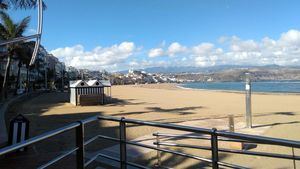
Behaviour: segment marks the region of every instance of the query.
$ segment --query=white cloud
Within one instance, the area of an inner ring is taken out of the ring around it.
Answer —
[[[262,65],[275,64],[283,66],[288,65],[293,65],[300,64],[300,31],[293,29],[286,32],[282,33],[278,39],[274,39],[267,37],[262,38],[260,41],[251,40],[253,39],[244,40],[236,36],[228,37],[224,36],[220,37],[217,41],[222,44],[222,48],[217,46],[217,44],[210,43],[206,42],[201,43],[198,45],[188,47],[184,46],[177,42],[172,43],[165,51],[161,48],[156,54],[161,53],[170,56],[169,60],[171,66],[173,62],[174,63],[184,65],[197,66],[201,66],[228,65]],[[182,56],[179,63],[173,56]]]
[[[84,68],[97,69],[106,68],[110,66],[115,66],[118,64],[124,63],[129,57],[133,55],[136,49],[135,44],[132,42],[122,42],[121,44],[117,45],[118,44],[108,47],[101,47],[99,46],[90,51],[86,51],[82,45],[76,45],[71,47],[59,48],[51,51],[52,54],[56,56],[61,60],[62,60],[69,66],[73,66],[79,68]]]
[[[210,43],[202,43],[198,45],[193,47],[192,50],[192,56],[194,56],[195,64],[198,66],[212,66],[216,65],[220,58],[223,53],[223,49],[219,48],[215,48],[214,44]]]
[[[170,57],[176,56],[176,54],[178,54],[182,53],[186,51],[186,47],[181,45],[181,44],[177,42],[173,42],[168,48],[167,52]]]
[[[247,40],[243,40],[236,36],[228,37],[222,37],[218,40],[224,44],[227,44],[227,48],[225,47],[220,49],[221,53],[217,54],[215,47],[212,45],[209,46],[208,44],[206,48],[203,47],[199,49],[204,53],[201,57],[205,57],[201,59],[198,59],[199,65],[229,64],[244,65],[259,65],[276,64],[284,66],[285,65],[292,65],[299,64],[300,50],[300,31],[294,29],[288,31],[281,34],[280,38],[276,40],[265,36],[261,41]]]
[[[214,47],[215,46],[211,43],[202,43],[198,45],[193,47],[193,52],[197,55],[204,55],[212,51]]]
[[[298,46],[299,48],[300,42],[300,31],[292,29],[287,32],[283,33],[282,32],[280,39],[279,38],[279,43],[281,43],[283,45],[287,45]]]
[[[162,47],[157,48],[153,48],[149,50],[148,55],[151,59],[152,58],[160,56],[166,56],[173,57],[177,55],[183,54],[183,53],[187,52],[187,47],[183,46],[179,43],[178,42],[174,42],[169,45],[167,49],[162,48],[165,46],[166,42],[164,41],[159,45]]]
[[[160,56],[163,56],[164,54],[164,50],[161,48],[153,48],[155,49],[151,49],[148,54],[149,57],[152,58]]]

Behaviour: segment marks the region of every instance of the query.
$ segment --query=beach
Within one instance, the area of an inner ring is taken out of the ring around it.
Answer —
[[[300,135],[298,131],[300,126],[300,96],[291,94],[281,94],[253,93],[252,99],[253,129],[249,130],[244,128],[245,100],[245,93],[185,89],[177,88],[176,84],[151,84],[145,85],[112,86],[112,101],[110,104],[93,106],[75,106],[69,103],[69,93],[46,93],[37,97],[21,103],[13,107],[7,115],[7,121],[16,115],[20,113],[24,114],[31,122],[30,136],[34,136],[57,128],[78,120],[90,117],[96,115],[104,115],[151,121],[163,123],[170,123],[205,128],[216,128],[220,130],[227,130],[228,122],[228,115],[234,115],[234,119],[236,126],[236,132],[281,138],[287,139],[300,140]],[[113,122],[102,121],[91,126],[87,126],[87,138],[97,133],[103,133],[108,135],[117,137],[118,133],[117,128],[118,124]],[[51,144],[47,146],[47,150],[43,149],[43,143],[35,148],[40,155],[44,151],[56,153],[60,151],[65,147],[70,147],[67,142],[74,133],[69,135],[65,135],[53,139]],[[131,126],[128,130],[127,139],[131,140],[151,135],[155,132],[159,132],[162,130],[154,127],[140,126]],[[242,157],[226,157],[226,161],[235,161],[239,159],[239,162],[257,166],[263,165],[267,162],[263,158],[255,164],[240,159]],[[112,143],[105,143],[101,142],[101,145],[95,145],[91,148],[105,148],[115,145]],[[257,147],[261,150],[267,150],[290,153],[290,150],[275,149],[269,149],[265,147]],[[292,161],[283,162],[277,159],[277,163],[285,167],[291,167]],[[184,167],[196,165],[196,162],[179,163]],[[271,160],[268,168],[275,164]],[[149,162],[149,160],[140,160]],[[168,158],[167,154],[164,158]]]

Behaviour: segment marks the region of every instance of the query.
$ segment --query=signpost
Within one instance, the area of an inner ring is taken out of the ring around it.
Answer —
[[[228,117],[229,123],[228,124],[229,130],[230,132],[234,132],[234,115],[229,115]]]
[[[250,73],[245,73],[246,79],[245,89],[246,93],[246,127],[248,128],[252,128],[252,116],[251,99],[251,84]]]

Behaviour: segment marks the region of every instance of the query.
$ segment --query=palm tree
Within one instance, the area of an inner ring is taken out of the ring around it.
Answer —
[[[0,0],[0,9],[6,10],[7,9],[11,7],[12,6],[16,9],[30,9],[36,7],[37,5],[38,0]],[[46,6],[43,2],[43,6],[45,10]]]
[[[27,75],[26,75],[28,78],[28,73],[29,65],[31,58],[32,53],[34,48],[35,42],[31,41],[32,42],[27,42],[22,44],[21,48],[16,49],[16,53],[18,57],[18,73],[16,83],[16,87],[15,94],[16,94],[19,87],[20,81],[20,71],[21,67],[25,64],[27,69]],[[28,81],[25,83],[28,84]]]
[[[0,11],[0,40],[10,40],[18,37],[22,37],[25,31],[28,26],[30,19],[30,17],[27,17],[22,20],[18,23],[14,23],[14,22],[8,14],[2,11]],[[11,61],[16,54],[19,49],[23,47],[18,43],[14,43],[16,44],[10,44],[6,46],[7,50],[7,58],[6,56],[7,61],[6,65],[4,78],[2,86],[2,100],[6,95],[7,97],[7,82],[9,78],[10,69],[11,63]]]

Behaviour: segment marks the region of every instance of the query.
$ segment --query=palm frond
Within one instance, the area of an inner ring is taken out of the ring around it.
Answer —
[[[15,25],[13,21],[9,15],[5,12],[4,11],[0,11],[0,19],[2,24],[9,35],[9,38],[12,38],[14,35],[15,29]]]
[[[29,16],[25,18],[20,22],[21,23],[16,24],[16,28],[15,33],[16,33],[15,35],[16,37],[20,37],[24,35],[23,34],[28,26],[30,21],[30,17]]]
[[[10,1],[10,2],[14,7],[16,9],[31,9],[37,7],[38,1],[39,0],[8,0],[6,1]],[[45,3],[43,1],[43,8],[46,9],[47,7]]]
[[[0,1],[0,9],[7,10],[9,6],[9,5],[4,2],[2,1],[4,0]]]
[[[8,40],[9,38],[8,34],[9,34],[3,25],[0,23],[0,40]]]

